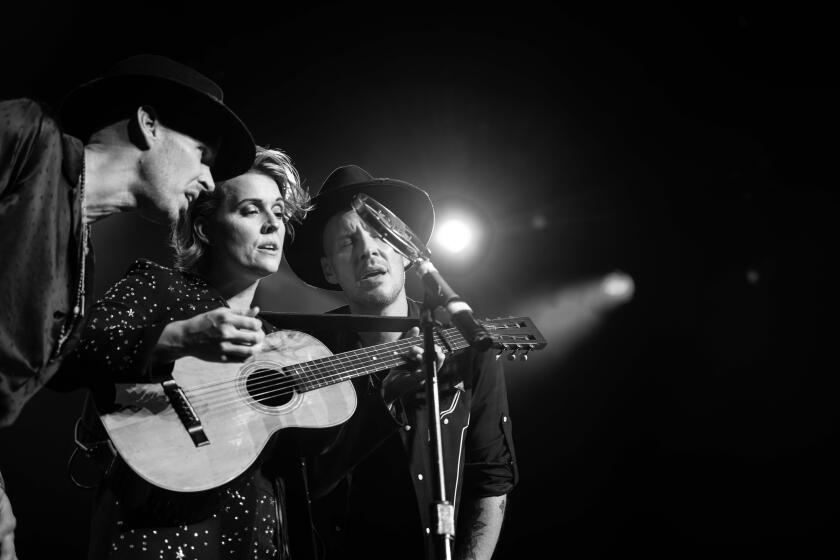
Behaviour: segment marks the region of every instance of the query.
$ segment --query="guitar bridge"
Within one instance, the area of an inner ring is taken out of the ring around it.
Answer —
[[[210,443],[203,429],[203,427],[194,409],[187,398],[185,394],[175,381],[170,379],[161,383],[169,401],[188,433],[196,447],[201,447]]]

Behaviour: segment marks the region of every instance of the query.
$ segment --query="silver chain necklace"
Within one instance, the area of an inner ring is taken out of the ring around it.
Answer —
[[[82,164],[81,169],[77,183],[79,187],[80,195],[81,220],[82,230],[80,275],[75,297],[75,304],[72,311],[72,315],[64,325],[57,345],[54,353],[54,357],[60,354],[64,344],[72,331],[72,327],[83,314],[84,310],[86,275],[86,259],[90,226],[86,222],[85,195],[85,154],[83,150],[82,155]]]

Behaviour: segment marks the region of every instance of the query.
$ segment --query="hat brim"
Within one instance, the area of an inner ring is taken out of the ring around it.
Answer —
[[[352,210],[351,203],[354,195],[358,193],[366,194],[385,206],[401,219],[419,238],[428,243],[434,227],[434,209],[428,194],[420,188],[403,181],[388,179],[379,179],[371,182],[346,185],[317,196],[312,200],[315,207],[307,216],[301,226],[295,228],[294,239],[286,244],[284,254],[291,269],[302,281],[311,286],[334,291],[341,290],[340,286],[327,282],[322,272],[321,261],[323,254],[322,234],[327,221],[337,213]]]
[[[129,116],[139,105],[151,105],[163,113],[162,123],[173,129],[205,142],[219,142],[217,155],[211,170],[215,181],[222,181],[247,172],[253,163],[256,151],[254,140],[249,130],[237,115],[217,98],[170,79],[152,76],[110,76],[93,80],[71,91],[63,100],[60,111],[62,127],[66,133],[87,141],[91,134],[100,128]]]

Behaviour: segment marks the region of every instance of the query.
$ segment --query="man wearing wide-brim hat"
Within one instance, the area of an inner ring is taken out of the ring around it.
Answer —
[[[329,557],[402,558],[427,558],[434,552],[430,508],[435,496],[428,444],[428,413],[423,392],[418,390],[423,378],[412,371],[388,370],[354,379],[358,402],[356,411],[325,452],[309,458],[309,481],[314,499],[311,510]],[[342,291],[349,305],[331,312],[386,316],[419,316],[420,306],[405,294],[406,261],[365,224],[351,207],[352,196],[363,192],[391,210],[425,243],[430,237],[434,223],[434,210],[427,192],[405,181],[376,177],[356,165],[336,168],[313,200],[314,207],[284,252],[288,263],[297,276],[312,287]],[[441,378],[463,381],[441,385],[442,439],[447,498],[454,503],[460,519],[456,527],[457,558],[491,558],[502,524],[506,497],[518,480],[505,385],[501,365],[491,353],[472,349],[447,359],[440,372]],[[319,332],[314,334],[336,353],[395,341],[401,334],[389,332]]]
[[[139,211],[142,216],[161,223],[172,222],[200,192],[215,189],[215,182],[246,172],[255,156],[255,144],[247,127],[223,102],[222,90],[213,81],[188,66],[161,56],[139,55],[116,63],[102,76],[77,87],[63,100],[58,118],[34,100],[18,99],[0,102],[0,367],[0,427],[11,425],[26,402],[54,375],[64,357],[71,351],[83,323],[84,313],[93,296],[93,263],[88,234],[90,224],[116,212]],[[0,544],[10,537],[8,526],[0,517]]]

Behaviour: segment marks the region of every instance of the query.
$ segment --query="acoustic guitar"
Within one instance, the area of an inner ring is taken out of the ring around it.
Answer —
[[[356,407],[356,395],[351,379],[405,364],[403,354],[413,345],[423,346],[423,336],[409,338],[332,355],[323,343],[308,334],[291,330],[281,330],[266,335],[264,351],[242,363],[216,363],[188,357],[177,360],[170,378],[161,383],[135,384],[116,384],[116,409],[100,416],[114,447],[126,463],[141,477],[153,485],[177,492],[192,492],[215,488],[232,480],[251,466],[274,433],[288,427],[321,428],[339,425],[351,417]],[[499,356],[527,358],[529,352],[543,348],[547,342],[527,317],[481,320],[492,337]],[[456,328],[436,330],[435,339],[445,354],[454,354],[469,347]]]

